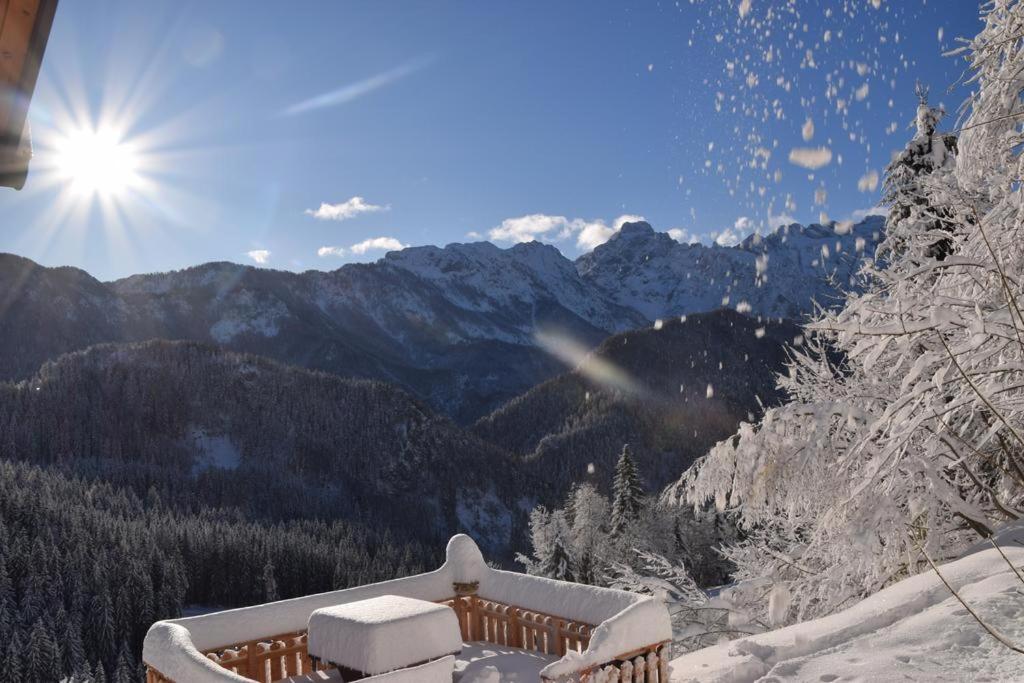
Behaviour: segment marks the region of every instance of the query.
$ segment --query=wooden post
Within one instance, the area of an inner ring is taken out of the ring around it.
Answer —
[[[636,656],[633,661],[634,671],[633,683],[646,683],[646,670],[647,670],[645,657],[641,654]]]
[[[483,628],[483,617],[481,607],[481,601],[479,597],[475,595],[470,598],[471,604],[472,638],[477,641],[485,640]]]
[[[453,590],[456,601],[460,602],[464,599],[468,600],[468,612],[466,616],[466,632],[462,636],[467,642],[473,640],[485,640],[481,637],[482,629],[482,617],[480,609],[480,601],[478,596],[479,580],[470,582],[453,582]]]
[[[285,647],[285,642],[278,640],[272,642],[270,646],[271,656],[271,669],[270,680],[275,681],[285,678],[287,675],[284,665],[284,659],[281,652]]]
[[[249,642],[244,646],[247,656],[246,675],[253,680],[260,682],[264,681],[263,671],[259,671],[258,663],[257,646],[257,642]]]
[[[511,647],[520,648],[522,647],[522,640],[521,627],[519,619],[520,610],[516,607],[511,607],[509,611],[509,623],[510,635],[509,644]]]
[[[658,654],[653,650],[646,654],[646,661],[647,683],[660,683],[660,679],[658,667]]]

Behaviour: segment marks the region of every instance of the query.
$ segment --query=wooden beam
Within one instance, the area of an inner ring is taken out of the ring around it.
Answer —
[[[24,183],[31,155],[28,140],[24,139],[28,107],[34,92],[42,59],[49,36],[58,0],[0,0],[0,184],[20,189]]]

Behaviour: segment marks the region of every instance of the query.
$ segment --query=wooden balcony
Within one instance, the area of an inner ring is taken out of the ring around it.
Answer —
[[[465,648],[457,660],[453,681],[458,681],[475,666],[490,665],[499,667],[520,654],[536,668],[538,681],[586,681],[590,683],[668,683],[670,625],[663,606],[648,597],[488,569],[469,537],[456,537],[449,545],[449,560],[436,572],[306,598],[155,624],[147,636],[144,657],[147,667],[147,683],[181,683],[206,680],[256,681],[266,683],[316,675],[321,680],[338,680],[324,669],[320,675],[307,654],[305,631],[294,627],[314,609],[384,593],[403,594],[447,605],[455,611]],[[201,643],[237,631],[251,631],[276,623],[275,614],[293,629],[209,647]],[[540,602],[563,608],[567,614],[560,615],[534,609]],[[592,623],[581,618],[584,611],[601,618]],[[491,660],[477,658],[499,650],[502,656]],[[526,606],[514,604],[515,599],[533,603]],[[451,546],[458,541],[457,554]]]

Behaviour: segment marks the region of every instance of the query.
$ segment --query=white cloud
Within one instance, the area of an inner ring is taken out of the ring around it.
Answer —
[[[790,150],[789,157],[789,161],[794,164],[805,168],[814,170],[828,165],[832,159],[832,153],[830,149],[826,147],[819,147],[817,148],[794,148]]]
[[[589,251],[606,242],[614,235],[617,230],[601,221],[595,221],[586,223],[579,233],[576,241],[577,247],[585,251]]]
[[[750,217],[744,216],[740,216],[735,222],[733,226],[716,233],[712,233],[716,244],[727,247],[737,245],[748,235],[757,232],[755,222]]]
[[[343,247],[335,246],[322,246],[317,250],[317,254],[319,257],[336,256],[342,256],[347,252]]]
[[[667,233],[670,237],[681,244],[694,244],[699,242],[700,238],[696,235],[694,235],[684,228],[672,228],[667,231]]]
[[[614,220],[611,226],[606,225],[602,220],[585,222],[580,230],[576,242],[578,247],[583,250],[589,251],[604,243],[620,230],[625,223],[638,222],[645,220],[641,215],[621,215]]]
[[[881,216],[885,217],[888,216],[888,210],[886,207],[877,205],[869,208],[856,210],[851,213],[850,218],[855,221],[860,221],[869,216]]]
[[[483,236],[479,232],[473,231],[468,232],[465,236],[467,239],[478,240],[482,240]]]
[[[563,241],[575,235],[577,248],[588,251],[605,242],[627,222],[644,221],[643,216],[622,214],[610,223],[603,220],[590,220],[543,214],[532,214],[524,216],[506,219],[498,226],[489,231],[488,236],[494,241],[519,243],[533,241]]]
[[[269,250],[253,250],[246,252],[246,255],[258,264],[266,264],[269,260],[271,253]]]
[[[406,248],[408,245],[403,244],[395,238],[391,237],[377,237],[367,239],[351,246],[350,249],[353,254],[363,255],[369,251],[378,250],[394,251]]]
[[[791,214],[784,212],[777,215],[769,215],[768,220],[768,226],[771,230],[775,230],[781,227],[785,227],[798,222]]]
[[[715,243],[721,246],[729,247],[737,245],[741,240],[741,236],[732,229],[734,228],[725,228],[723,231],[712,233]]]
[[[355,196],[346,201],[336,204],[322,203],[318,209],[306,209],[304,213],[320,220],[329,220],[342,221],[366,213],[372,213],[386,210],[390,207],[379,205],[369,204],[361,196]]]
[[[532,214],[519,217],[506,219],[498,226],[490,230],[488,234],[491,240],[517,243],[533,241],[542,237],[549,236],[551,232],[566,230],[571,221],[563,216],[554,216],[542,214]]]
[[[433,63],[435,57],[428,55],[411,60],[395,68],[316,96],[295,104],[284,110],[281,114],[289,116],[331,106],[347,103],[381,88],[385,87],[411,75]]]

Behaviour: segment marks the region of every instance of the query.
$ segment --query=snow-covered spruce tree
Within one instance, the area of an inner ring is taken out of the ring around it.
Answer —
[[[639,517],[644,493],[637,468],[628,444],[625,444],[616,465],[613,483],[613,497],[611,515],[611,532],[613,536],[619,536],[624,532],[627,526]]]
[[[557,510],[550,512],[542,506],[538,506],[530,514],[530,533],[533,556],[529,557],[522,554],[517,555],[517,559],[526,569],[527,573],[562,580],[573,580],[572,575],[573,559],[571,553],[572,547],[571,530],[564,510]]]
[[[18,630],[13,630],[9,639],[6,644],[5,649],[1,654],[0,663],[5,674],[10,680],[18,681],[22,680],[22,643],[20,639]]]
[[[713,500],[720,509],[732,511],[748,536],[726,549],[742,584],[731,596],[757,619],[778,623],[828,614],[909,574],[929,569],[924,554],[945,559],[1024,511],[1024,267],[1024,212],[1020,187],[1024,76],[1024,10],[1018,0],[998,0],[985,5],[983,31],[965,47],[976,93],[968,102],[957,154],[934,132],[935,110],[920,109],[918,133],[930,136],[932,150],[928,164],[893,164],[885,198],[893,208],[878,265],[866,270],[867,290],[849,297],[842,311],[822,314],[809,328],[808,344],[796,351],[782,386],[790,392],[791,403],[769,410],[758,425],[742,425],[737,436],[717,445],[672,491],[693,505]],[[909,162],[924,149],[920,135],[912,141],[904,157]]]
[[[574,580],[580,583],[591,584],[597,583],[603,562],[603,558],[607,553],[609,504],[607,498],[600,493],[592,483],[584,483],[573,487],[566,509],[567,522],[570,530],[570,544],[571,568]]]
[[[35,621],[30,633],[27,652],[25,656],[25,673],[28,680],[39,681],[52,681],[59,680],[61,671],[59,649],[41,618]]]
[[[560,535],[555,535],[553,539],[551,548],[539,570],[541,575],[558,580],[567,581],[574,581],[572,570],[572,559],[570,558],[565,539]]]
[[[936,128],[946,112],[940,108],[931,108],[928,103],[929,89],[918,82],[915,91],[919,101],[915,121],[916,134],[904,150],[895,157],[885,170],[883,202],[888,208],[887,232],[889,237],[878,256],[884,260],[907,249],[916,250],[941,261],[948,253],[952,243],[948,235],[955,229],[955,222],[946,210],[932,206],[924,179],[934,172],[948,169],[957,150],[957,139],[955,135],[937,133]]]
[[[279,599],[277,583],[275,572],[275,568],[271,560],[267,560],[264,566],[262,576],[264,593],[264,597],[267,602],[272,602]]]

